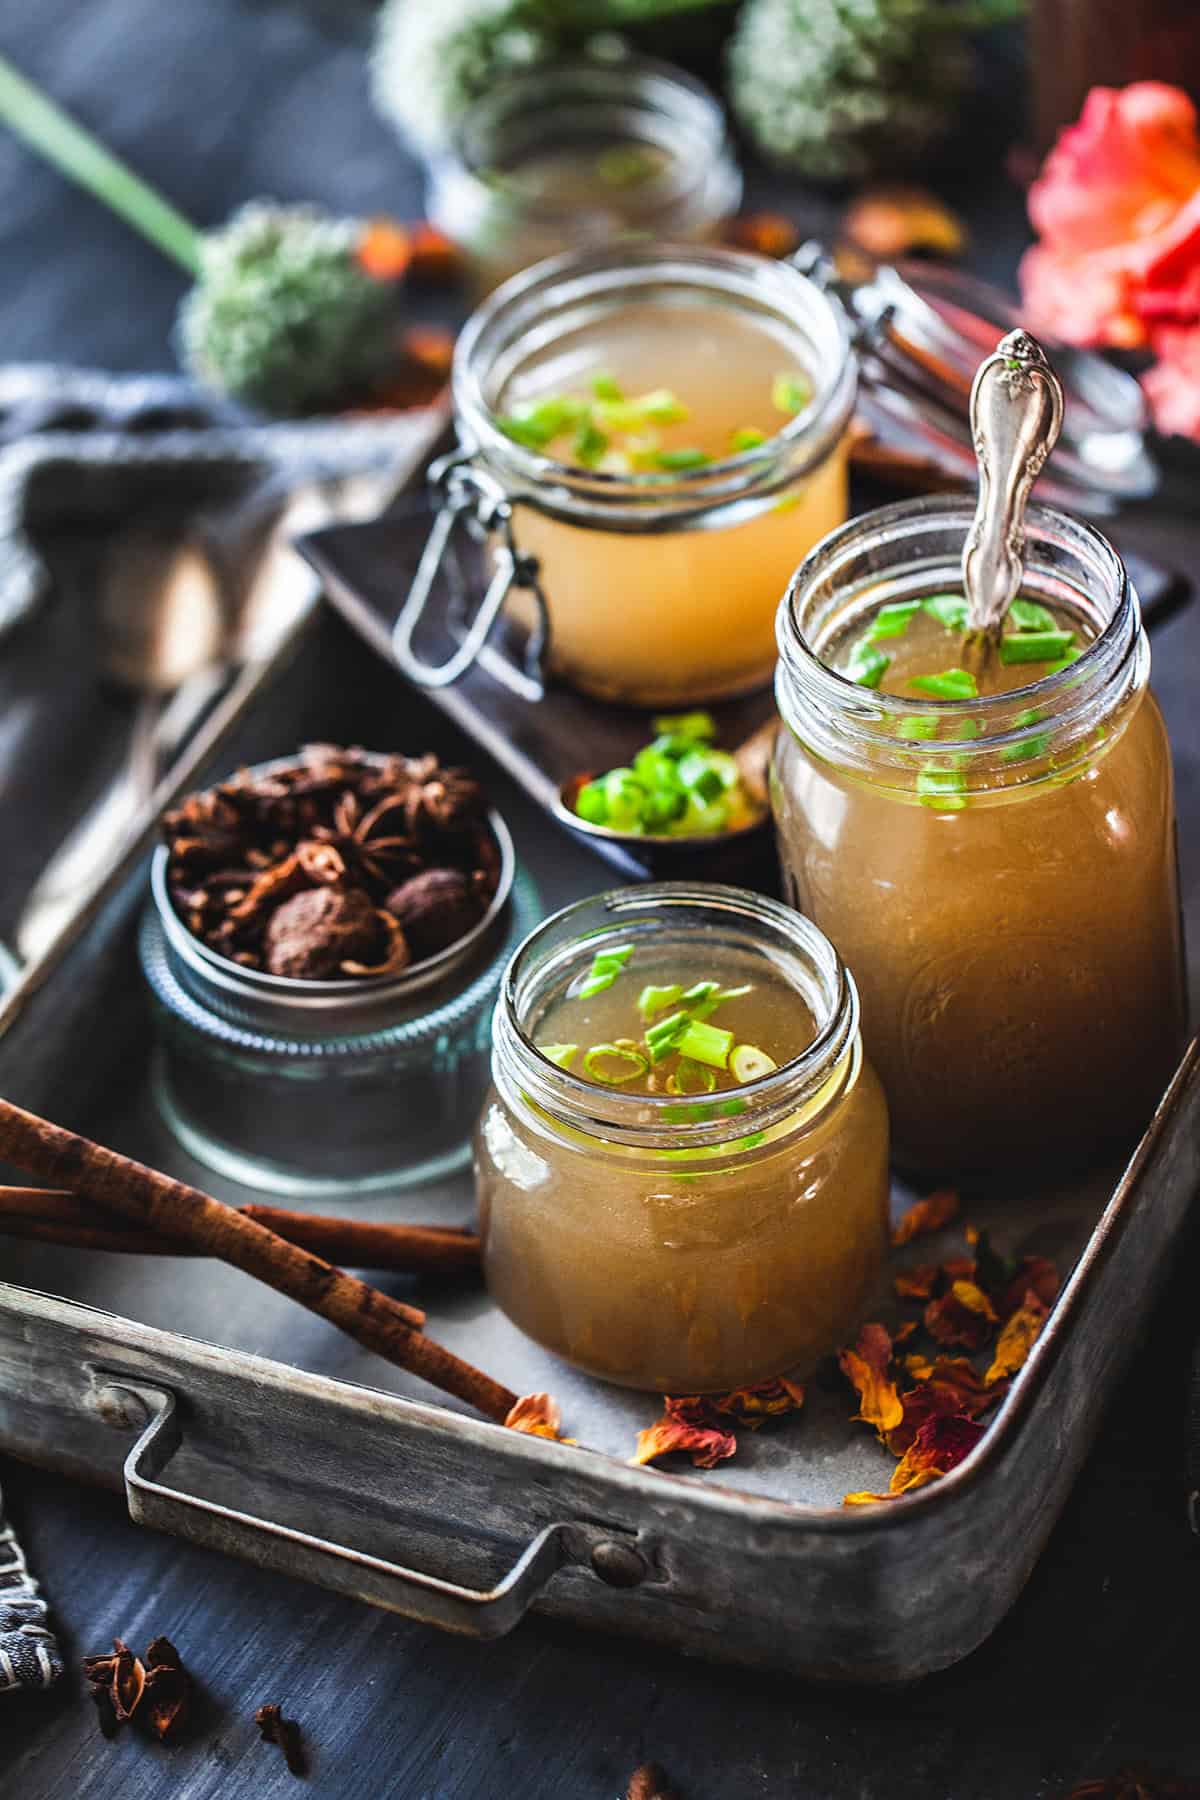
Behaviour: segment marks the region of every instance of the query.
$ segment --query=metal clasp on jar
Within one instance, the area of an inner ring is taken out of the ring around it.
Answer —
[[[486,661],[488,672],[526,700],[540,700],[544,693],[549,644],[549,617],[537,558],[521,552],[513,534],[513,504],[503,489],[476,464],[471,447],[462,445],[430,466],[429,482],[442,499],[407,597],[393,625],[392,642],[397,662],[409,679],[427,689],[452,685],[478,660]],[[412,644],[416,630],[425,613],[440,570],[444,569],[453,594],[452,613],[467,616],[466,587],[454,537],[460,529],[479,546],[490,546],[492,574],[485,593],[456,650],[440,664],[423,661]],[[535,621],[527,640],[521,669],[501,652],[490,652],[487,642],[508,596],[515,589],[528,589],[535,601]]]

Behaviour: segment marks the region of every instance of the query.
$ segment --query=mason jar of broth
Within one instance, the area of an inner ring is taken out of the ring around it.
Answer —
[[[998,645],[981,654],[967,641],[959,565],[972,507],[939,497],[892,505],[852,522],[821,543],[796,573],[779,611],[778,703],[782,719],[771,792],[788,897],[827,933],[854,970],[862,998],[864,1039],[888,1096],[897,1161],[922,1175],[1037,1175],[1129,1145],[1146,1125],[1184,1044],[1185,1000],[1170,753],[1162,719],[1148,686],[1150,653],[1136,598],[1116,550],[1094,529],[1059,512],[1032,507],[1027,520],[1024,581]]]
[[[413,680],[428,686],[453,680],[471,665],[502,605],[528,625],[542,668],[600,698],[661,707],[737,694],[769,681],[775,658],[773,619],[778,597],[798,559],[846,515],[846,429],[855,397],[856,369],[847,314],[819,285],[788,264],[717,247],[613,248],[545,262],[504,284],[469,320],[457,343],[452,383],[460,449],[437,468],[443,510],[394,633],[398,660]],[[440,666],[425,661],[414,648],[414,634],[449,538],[459,522],[490,541],[494,573],[487,597],[456,653]]]
[[[493,1023],[493,1083],[476,1136],[475,1162],[486,1279],[497,1303],[529,1336],[597,1377],[673,1394],[727,1390],[793,1370],[803,1373],[857,1326],[881,1268],[887,1245],[888,1135],[884,1096],[862,1052],[855,985],[832,946],[812,924],[781,904],[744,890],[705,884],[661,884],[618,890],[567,907],[528,936],[506,972]]]

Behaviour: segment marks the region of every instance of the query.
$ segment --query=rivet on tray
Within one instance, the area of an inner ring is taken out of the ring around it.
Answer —
[[[617,1588],[629,1588],[639,1585],[647,1576],[648,1568],[645,1560],[637,1550],[626,1544],[603,1539],[594,1546],[591,1555],[591,1565],[596,1576],[607,1584]]]
[[[90,1405],[103,1422],[114,1429],[130,1431],[143,1429],[149,1421],[149,1413],[139,1394],[115,1384],[103,1383],[94,1386],[89,1396]]]

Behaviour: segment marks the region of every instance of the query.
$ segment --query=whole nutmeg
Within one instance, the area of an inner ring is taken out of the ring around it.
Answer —
[[[317,980],[339,979],[344,961],[371,964],[375,959],[380,943],[380,922],[367,896],[357,889],[340,890],[326,886],[301,892],[284,901],[272,915],[265,933],[265,965],[270,974]]]
[[[386,901],[386,908],[399,922],[415,958],[419,960],[436,954],[459,940],[479,922],[487,907],[468,876],[458,869],[432,868],[410,878],[391,892]]]

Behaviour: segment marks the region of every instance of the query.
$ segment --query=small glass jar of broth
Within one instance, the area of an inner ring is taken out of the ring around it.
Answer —
[[[595,1376],[633,1387],[676,1393],[722,1391],[810,1367],[858,1323],[884,1259],[887,1239],[888,1133],[883,1092],[862,1054],[855,985],[827,939],[789,908],[744,890],[705,884],[661,884],[618,890],[567,907],[533,932],[509,964],[493,1022],[493,1084],[476,1137],[476,1171],[487,1282],[500,1307],[531,1337]]]
[[[1170,754],[1162,718],[1148,687],[1150,654],[1135,594],[1116,550],[1093,528],[1048,508],[1029,510],[1023,582],[998,646],[982,654],[967,642],[959,563],[973,511],[967,502],[934,497],[887,507],[848,524],[818,547],[797,572],[779,611],[779,737],[771,789],[788,896],[829,935],[853,967],[862,997],[865,1042],[888,1095],[897,1161],[925,1175],[1037,1173],[1085,1163],[1133,1141],[1147,1123],[1183,1046],[1185,1005]]]
[[[437,468],[444,506],[394,635],[398,661],[415,682],[440,686],[468,668],[504,604],[529,624],[543,667],[589,693],[614,701],[666,707],[748,691],[771,679],[776,601],[797,561],[846,511],[846,428],[855,396],[856,368],[846,315],[815,283],[787,264],[727,249],[682,247],[618,249],[550,261],[505,284],[469,320],[457,343],[452,387],[461,449]],[[453,658],[438,667],[414,651],[413,635],[450,535],[460,521],[492,541],[495,574],[476,621]]]
[[[513,274],[552,255],[638,236],[658,241],[705,241],[738,209],[742,185],[719,102],[704,85],[669,65],[638,57],[581,57],[539,67],[498,84],[463,115],[446,150],[434,156],[429,168],[428,216],[463,249],[478,291],[486,293]]]

